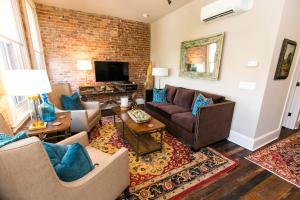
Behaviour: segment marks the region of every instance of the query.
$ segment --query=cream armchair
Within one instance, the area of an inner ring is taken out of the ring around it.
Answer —
[[[100,106],[99,102],[81,102],[85,110],[71,110],[71,116],[72,120],[71,125],[71,132],[78,132],[85,131],[89,132],[96,124],[98,124],[101,119],[101,113]],[[62,95],[66,95],[68,96],[72,95],[72,91],[69,83],[60,83],[58,84],[52,84],[52,92],[48,94],[50,102],[54,104],[56,108],[56,112],[62,112],[63,108],[61,102],[61,97]]]
[[[70,144],[76,141],[85,146],[94,164],[96,164],[95,169],[83,177],[73,182],[64,182],[59,179],[56,174],[45,151],[41,142],[37,137],[33,137],[12,143],[0,148],[0,200],[27,200],[31,199],[38,200],[101,200],[111,200],[115,199],[125,190],[128,195],[129,177],[129,161],[127,149],[123,148],[112,155],[106,154],[90,146],[86,132],[82,132],[64,140],[59,144]]]

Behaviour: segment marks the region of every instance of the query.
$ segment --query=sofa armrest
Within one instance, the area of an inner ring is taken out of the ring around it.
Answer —
[[[151,102],[153,99],[153,90],[152,89],[149,89],[145,90],[144,94],[145,102]]]
[[[214,104],[199,108],[197,113],[196,120],[195,130],[194,143],[194,148],[197,149],[199,148],[226,138],[229,136],[232,120],[235,102],[229,101],[223,101],[225,102]]]
[[[102,163],[95,167],[96,168],[83,177],[75,181],[67,183],[62,181],[63,186],[69,189],[71,189],[72,195],[81,196],[81,199],[99,199],[99,195],[102,195],[101,199],[105,200],[116,199],[129,185],[129,163],[128,150],[125,148],[121,148],[106,161]]]
[[[81,102],[83,106],[86,110],[91,109],[100,109],[100,103],[98,101],[94,101],[86,102],[83,101]]]
[[[59,144],[69,145],[74,143],[77,142],[84,146],[90,145],[89,144],[89,142],[87,132],[83,132],[85,131],[81,132],[68,138],[63,140],[58,143]]]

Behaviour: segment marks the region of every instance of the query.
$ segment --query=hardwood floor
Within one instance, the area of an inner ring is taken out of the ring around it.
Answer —
[[[211,145],[211,147],[233,159],[236,159],[240,161],[238,168],[232,171],[227,175],[221,179],[202,188],[193,192],[183,199],[187,200],[237,200],[235,199],[247,200],[300,200],[300,189],[293,185],[285,181],[277,176],[245,159],[244,157],[252,152],[226,140],[225,140],[218,143]],[[274,143],[295,133],[297,131],[291,131],[287,129],[283,128],[279,139],[273,142]]]

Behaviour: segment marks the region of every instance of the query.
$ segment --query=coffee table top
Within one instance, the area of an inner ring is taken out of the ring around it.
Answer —
[[[120,107],[113,107],[112,110],[126,125],[127,127],[128,128],[137,134],[143,134],[152,132],[156,131],[160,129],[164,129],[166,127],[163,123],[151,116],[151,118],[148,122],[142,123],[138,123],[134,122],[131,118],[127,113],[128,110],[121,110]]]
[[[40,135],[56,133],[61,131],[65,131],[69,129],[71,125],[71,113],[69,112],[62,112],[60,113],[56,113],[56,115],[57,119],[55,121],[47,123],[47,127],[45,129],[41,129],[32,131],[28,130],[32,122],[32,120],[28,120],[25,124],[20,127],[19,131],[23,131],[27,133],[28,136],[40,136]],[[62,124],[57,126],[55,126],[52,124],[56,122],[62,122]],[[63,119],[62,116],[65,116]]]

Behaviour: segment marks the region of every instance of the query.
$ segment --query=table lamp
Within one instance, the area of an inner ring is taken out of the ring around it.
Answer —
[[[152,71],[152,76],[158,77],[158,89],[160,89],[160,77],[164,77],[168,76],[168,68],[153,68]]]
[[[42,94],[51,92],[51,88],[46,70],[5,70],[3,74],[4,74],[3,79],[5,94],[15,96],[26,96],[29,100],[33,102],[34,120],[32,124],[29,129],[34,130],[45,128],[46,124],[42,121],[38,111],[39,99],[39,95]]]
[[[77,69],[83,71],[84,71],[86,80],[86,83],[84,84],[87,84],[87,72],[88,70],[92,70],[92,64],[90,60],[78,60],[77,63]]]

